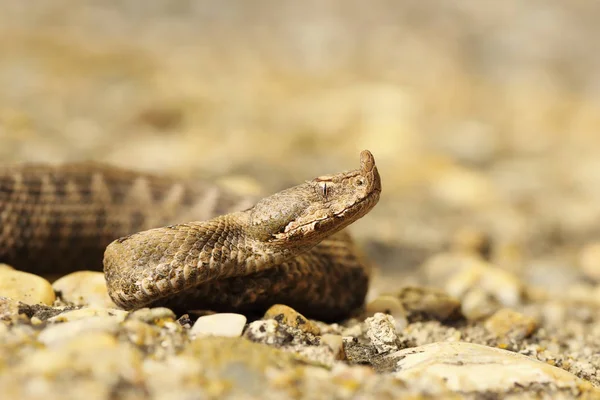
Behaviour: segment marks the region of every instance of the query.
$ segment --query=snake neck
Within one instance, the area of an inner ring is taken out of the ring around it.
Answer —
[[[105,273],[109,276],[134,271],[140,272],[139,285],[144,286],[143,281],[155,281],[166,278],[170,280],[185,281],[188,285],[192,285],[213,280],[259,272],[281,263],[312,248],[315,243],[305,243],[292,246],[273,244],[249,234],[248,225],[251,218],[248,211],[232,213],[214,218],[208,221],[194,222],[139,232],[114,241],[107,247],[104,257]]]
[[[247,225],[249,216],[244,212],[236,212],[205,221],[182,224],[140,232],[114,241],[106,249],[104,256],[104,270],[109,289],[115,303],[128,308],[132,303],[141,306],[162,297],[169,297],[201,284],[235,276],[245,276],[266,270],[284,262],[307,250],[313,246],[272,246],[248,234]],[[119,290],[110,290],[118,286]]]

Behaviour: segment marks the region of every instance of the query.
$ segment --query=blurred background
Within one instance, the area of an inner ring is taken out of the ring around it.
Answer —
[[[600,3],[582,0],[480,1],[409,0],[364,2],[351,0],[285,1],[225,1],[153,0],[25,2],[2,0],[0,4],[0,156],[1,162],[93,160],[185,177],[225,178],[254,190],[275,191],[321,174],[356,168],[360,149],[370,149],[376,157],[383,183],[383,196],[376,209],[351,229],[379,270],[375,285],[390,289],[404,283],[429,281],[421,266],[441,251],[471,252],[539,287],[560,291],[567,286],[591,288],[600,278],[600,158]]]

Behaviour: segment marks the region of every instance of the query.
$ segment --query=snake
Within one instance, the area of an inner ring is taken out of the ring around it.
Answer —
[[[379,201],[381,190],[381,180],[372,154],[366,149],[360,153],[359,169],[318,177],[263,198],[242,195],[207,182],[184,180],[92,162],[67,163],[58,165],[26,163],[0,167],[0,261],[23,271],[39,274],[65,274],[79,270],[103,270],[109,295],[117,306],[127,310],[163,306],[177,311],[206,310],[221,312],[259,312],[274,304],[285,304],[310,317],[331,320],[344,318],[363,305],[368,289],[371,264],[359,249],[345,228],[369,212]]]

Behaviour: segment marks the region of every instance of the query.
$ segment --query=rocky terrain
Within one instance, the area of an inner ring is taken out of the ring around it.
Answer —
[[[102,274],[82,271],[62,277],[37,277],[2,265],[0,272],[0,387],[5,399],[97,398],[101,399],[318,398],[600,398],[600,52],[600,8],[592,2],[500,2],[488,4],[473,0],[452,4],[438,0],[364,3],[356,1],[294,2],[205,2],[169,1],[81,2],[58,0],[33,7],[25,2],[2,0],[0,6],[0,152],[1,162],[93,160],[189,178],[210,179],[252,193],[269,193],[313,177],[354,165],[357,152],[366,147],[375,155],[382,178],[382,200],[372,212],[350,228],[376,269],[366,306],[351,319],[327,325],[279,304],[257,318],[231,314],[190,313],[178,316],[166,309],[118,310],[107,296]]]

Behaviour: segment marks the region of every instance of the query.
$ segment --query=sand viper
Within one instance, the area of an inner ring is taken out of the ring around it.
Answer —
[[[103,266],[110,295],[117,305],[127,309],[161,305],[180,310],[201,309],[247,311],[261,310],[274,303],[284,303],[314,318],[333,319],[344,317],[363,303],[368,286],[370,269],[343,228],[365,215],[378,202],[381,190],[380,178],[371,152],[363,151],[360,156],[360,169],[320,177],[259,200],[237,195],[208,184],[188,182],[91,163],[68,164],[57,166],[26,164],[0,168],[0,260],[22,270],[38,273],[65,273],[80,269],[99,269]]]

